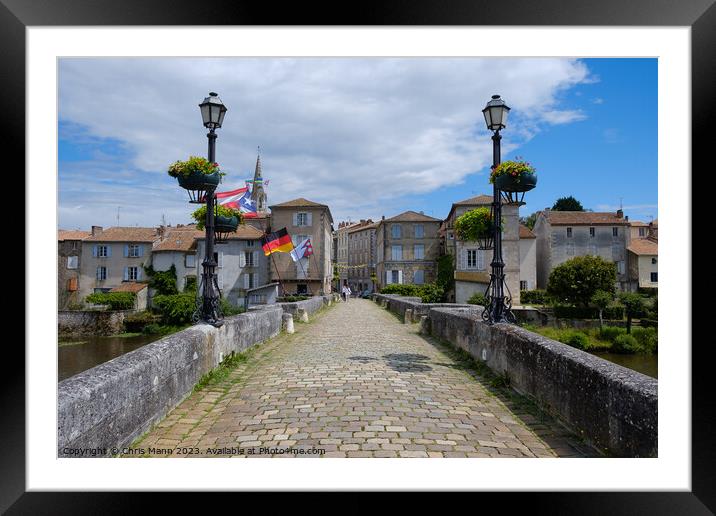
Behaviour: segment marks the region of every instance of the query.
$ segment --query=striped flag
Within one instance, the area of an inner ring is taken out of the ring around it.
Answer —
[[[290,253],[293,260],[295,262],[301,259],[309,256],[313,254],[313,250],[310,238],[308,238],[302,242],[295,247]]]
[[[275,232],[264,235],[261,239],[262,247],[266,256],[268,256],[275,252],[283,252],[287,253],[292,251],[294,248],[290,235],[288,233],[286,228],[283,228]]]
[[[250,218],[257,217],[257,210],[255,201],[250,198],[250,191],[247,185],[246,187],[226,192],[219,192],[215,194],[218,204],[241,211],[245,217]]]

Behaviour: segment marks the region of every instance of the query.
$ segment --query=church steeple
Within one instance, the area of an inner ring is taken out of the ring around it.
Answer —
[[[251,199],[256,202],[257,210],[259,212],[267,212],[267,197],[263,187],[262,169],[260,155],[260,146],[258,150],[257,158],[251,196]]]

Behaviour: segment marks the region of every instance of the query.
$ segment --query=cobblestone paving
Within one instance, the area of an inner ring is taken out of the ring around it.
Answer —
[[[198,456],[285,457],[590,457],[595,453],[521,397],[493,384],[451,349],[417,333],[418,325],[402,324],[397,317],[368,300],[354,299],[321,312],[307,324],[296,324],[296,334],[281,336],[248,352],[249,358],[221,381],[192,394],[151,431],[133,445],[133,452],[123,456],[155,456],[194,457]]]

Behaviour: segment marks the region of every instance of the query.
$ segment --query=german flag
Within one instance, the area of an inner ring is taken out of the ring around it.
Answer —
[[[268,256],[275,252],[283,252],[287,253],[292,251],[294,247],[290,236],[285,227],[275,232],[264,235],[261,239],[262,247],[266,256]]]

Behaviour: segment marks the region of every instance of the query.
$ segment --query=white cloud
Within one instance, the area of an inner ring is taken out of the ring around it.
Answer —
[[[60,192],[60,202],[82,202],[88,211],[93,205],[79,193],[91,191],[99,203],[132,202],[146,224],[156,223],[158,213],[187,213],[174,181],[166,175],[166,166],[175,160],[206,153],[206,139],[197,105],[209,91],[217,91],[228,108],[223,129],[218,130],[217,160],[228,174],[227,188],[238,185],[253,173],[257,145],[261,145],[264,176],[272,181],[268,189],[270,204],[301,196],[330,204],[335,220],[393,213],[388,208],[406,195],[428,193],[440,187],[463,184],[467,176],[486,169],[491,161],[491,147],[481,111],[491,94],[500,93],[511,108],[509,126],[503,135],[503,154],[535,136],[544,125],[571,123],[586,118],[580,110],[560,108],[560,94],[578,84],[592,81],[585,64],[577,60],[543,58],[521,59],[479,59],[457,58],[423,59],[338,59],[290,58],[260,59],[113,58],[109,59],[63,59],[60,64],[60,119],[84,125],[92,137],[118,139],[131,158],[123,170],[101,168],[85,177],[84,185],[73,185],[70,172],[61,171],[61,190],[78,187],[77,196]],[[138,177],[150,180],[161,195],[153,198],[152,189],[139,193],[134,185]],[[108,157],[99,152],[92,158],[103,163]],[[61,210],[60,223],[66,220],[68,210]]]

